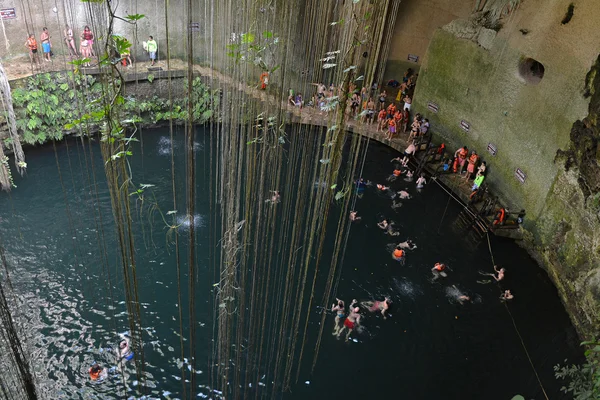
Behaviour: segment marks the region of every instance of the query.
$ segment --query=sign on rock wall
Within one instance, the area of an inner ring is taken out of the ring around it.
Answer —
[[[439,107],[436,103],[430,102],[429,101],[427,106],[429,110],[435,113],[438,113],[439,109]]]
[[[526,179],[526,174],[519,168],[518,167],[515,171],[515,176],[517,180],[524,184]]]
[[[470,123],[464,120],[461,120],[460,122],[460,126],[465,132],[469,132],[470,128]]]
[[[0,9],[0,15],[3,20],[11,19],[15,19],[16,17],[16,12],[15,8],[2,8],[4,9]]]

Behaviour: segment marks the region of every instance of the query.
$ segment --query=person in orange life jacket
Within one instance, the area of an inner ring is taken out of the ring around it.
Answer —
[[[494,226],[499,225],[503,225],[506,219],[508,209],[502,208],[500,208],[497,212],[496,216],[493,222],[493,224]]]
[[[468,150],[467,146],[463,146],[463,147],[457,150],[454,155],[455,157],[455,161],[453,167],[453,171],[454,173],[459,172],[459,166],[460,168],[460,172],[462,172],[462,170],[466,161],[468,154]]]
[[[394,135],[396,132],[396,120],[393,118],[389,118],[388,123],[388,132],[386,136],[386,138],[388,141],[392,140]]]
[[[393,259],[397,261],[402,261],[404,258],[406,253],[405,252],[403,249],[397,247],[393,250],[392,257]]]
[[[479,160],[479,157],[475,151],[473,151],[468,159],[467,172],[465,179],[467,181],[469,180],[472,175],[475,171],[476,166]]]
[[[28,49],[31,62],[37,64],[39,67],[40,63],[40,62],[38,54],[38,46],[34,34],[30,34],[27,39],[25,45]]]
[[[436,280],[441,277],[446,277],[446,271],[445,273],[446,268],[445,264],[441,263],[436,263],[432,269],[431,269],[433,276],[433,280]]]
[[[268,71],[264,70],[260,76],[261,88],[261,90],[265,90],[266,89],[269,82],[269,75]]]
[[[387,117],[386,119],[387,114],[385,109],[381,109],[378,114],[378,119],[377,132],[382,131],[382,133],[387,124]]]
[[[94,362],[88,371],[90,378],[93,381],[100,381],[104,379],[108,376],[108,372],[106,368],[102,368],[98,363]]]

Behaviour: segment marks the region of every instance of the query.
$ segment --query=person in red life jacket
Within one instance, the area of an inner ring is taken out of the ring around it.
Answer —
[[[494,227],[495,226],[499,225],[503,225],[506,219],[507,213],[507,209],[503,208],[501,208],[497,211],[496,216],[493,222]]]
[[[445,277],[447,276],[446,271],[445,273],[446,268],[445,264],[441,263],[436,263],[432,269],[431,269],[433,276],[433,280],[436,280],[441,277]]]
[[[467,146],[463,146],[463,147],[457,150],[454,155],[455,159],[453,167],[453,172],[456,173],[460,171],[461,172],[466,161],[468,154],[468,150]]]
[[[265,90],[266,89],[269,82],[269,75],[268,71],[264,70],[260,76],[261,88],[261,90]]]
[[[468,159],[467,172],[465,179],[467,181],[468,181],[474,172],[478,162],[479,162],[479,157],[475,151],[473,151]]]

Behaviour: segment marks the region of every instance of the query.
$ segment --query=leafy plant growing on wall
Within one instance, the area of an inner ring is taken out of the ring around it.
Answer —
[[[586,347],[585,355],[586,361],[581,365],[556,365],[554,368],[556,378],[567,381],[567,386],[563,386],[561,390],[566,393],[572,393],[574,400],[591,400],[600,398],[600,340],[583,341],[581,345]]]
[[[71,130],[83,122],[87,122],[93,127],[97,127],[102,120],[101,104],[99,102],[101,95],[101,85],[93,76],[69,72],[51,73],[35,75],[27,79],[24,87],[13,90],[13,100],[17,117],[17,127],[27,144],[41,144],[51,139],[58,140],[62,139],[66,131]],[[166,99],[156,96],[141,101],[134,96],[123,97],[123,120],[130,122],[155,123],[172,119],[177,123],[183,123],[187,118],[187,97],[174,99],[172,110]],[[193,113],[195,122],[202,123],[211,119],[219,101],[218,92],[207,87],[198,76],[192,83]],[[10,146],[10,138],[4,141]]]
[[[35,75],[27,79],[24,87],[15,89],[13,93],[13,101],[17,118],[17,127],[23,135],[23,140],[29,144],[40,144],[50,139],[60,140],[63,136],[64,125],[75,118],[81,111],[77,109],[79,105],[83,113],[92,112],[97,105],[94,101],[98,99],[100,88],[93,77],[88,75],[73,74],[72,72],[52,74],[48,73]]]

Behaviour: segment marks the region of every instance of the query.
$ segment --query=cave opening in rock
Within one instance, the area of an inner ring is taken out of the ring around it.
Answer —
[[[526,83],[534,85],[538,84],[544,76],[545,72],[545,68],[543,64],[536,60],[531,58],[524,58],[519,62],[518,71],[520,76]]]

